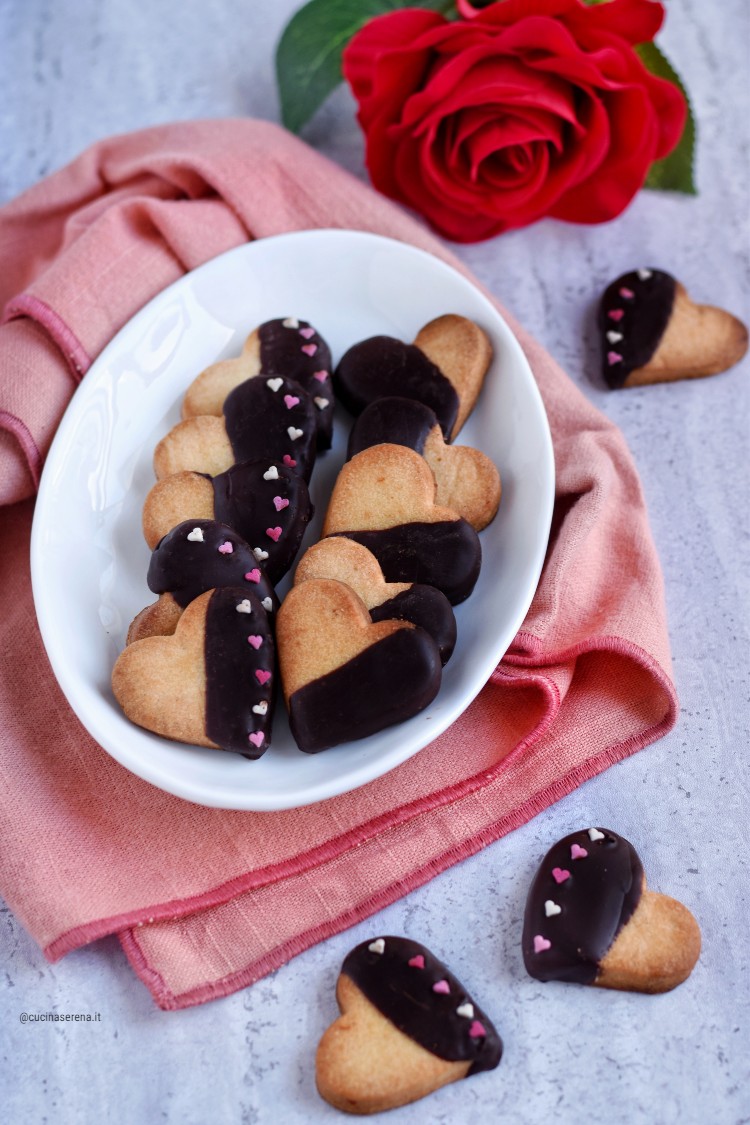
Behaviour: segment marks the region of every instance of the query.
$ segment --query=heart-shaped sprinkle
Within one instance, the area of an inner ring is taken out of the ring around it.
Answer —
[[[469,1002],[465,1002],[456,1009],[457,1015],[467,1018],[472,1019],[474,1015],[474,1006]]]
[[[549,950],[551,947],[551,942],[541,935],[535,935],[533,943],[535,953],[540,953]]]
[[[275,542],[279,542],[278,541],[282,533],[282,528],[278,526],[266,529],[266,535]]]
[[[469,1029],[469,1036],[472,1038],[486,1037],[486,1030],[480,1021],[474,1020]]]
[[[236,606],[237,612],[247,614],[252,614],[252,608],[249,599],[245,599]]]
[[[315,405],[318,409],[323,410],[329,405],[329,400],[323,397],[317,396],[313,400]]]
[[[652,275],[652,271],[646,268],[642,268],[637,270],[637,275],[640,280],[644,281],[649,279]]]
[[[258,635],[249,635],[247,638],[248,643],[256,650],[260,648],[263,642],[262,636]]]
[[[259,583],[261,578],[261,572],[259,568],[254,568],[254,569],[244,574],[244,579],[250,582]]]
[[[252,744],[258,748],[262,745],[264,740],[264,736],[263,732],[257,731],[259,732],[251,732],[248,736],[249,740]]]
[[[259,547],[255,547],[257,548],[253,548],[253,553],[258,561],[264,561],[268,559],[268,552]]]
[[[613,330],[611,330],[606,333],[607,340],[612,344],[615,344],[619,342],[623,339],[623,334]]]
[[[288,507],[290,502],[289,499],[278,496],[273,497],[273,502],[276,510],[280,511]]]
[[[257,669],[255,672],[256,679],[261,686],[264,686],[271,678],[271,672],[266,670],[261,669]]]
[[[268,481],[277,480],[279,477],[278,470],[275,465],[271,465],[263,474],[263,479]]]
[[[566,869],[562,869],[556,866],[552,871],[552,876],[558,884],[565,882],[570,876],[570,872]]]
[[[287,428],[287,432],[289,436],[293,441],[298,439],[303,436],[303,430],[292,426]]]
[[[593,827],[588,830],[589,839],[593,842],[604,839],[606,834]]]
[[[321,383],[326,381],[329,376],[328,370],[321,370],[313,373],[312,377]]]
[[[382,954],[385,949],[385,944],[384,939],[380,938],[374,941],[368,945],[368,951],[378,954]]]
[[[277,392],[283,384],[283,378],[277,377],[273,377],[266,380],[266,384],[273,392]]]
[[[265,597],[261,603],[264,609],[269,612],[273,609],[273,602],[271,597]]]
[[[315,329],[312,327],[299,328],[299,334],[306,339],[311,339],[315,334]]]
[[[587,850],[576,843],[573,843],[571,847],[571,858],[574,860],[585,858],[588,856]]]
[[[550,917],[561,913],[561,907],[552,900],[546,900],[544,904],[545,916]]]
[[[410,967],[414,967],[420,969],[424,969],[425,965],[424,955],[419,954],[409,959],[408,964]]]
[[[315,355],[318,349],[316,344],[306,344],[301,347],[302,352],[311,357]]]
[[[622,362],[622,355],[612,350],[607,353],[607,361],[610,366],[620,362]]]
[[[627,300],[633,299],[635,297],[635,293],[627,287],[621,287],[618,292],[621,297]]]
[[[232,543],[228,541],[225,541],[218,546],[218,552],[224,554],[233,554],[233,547]]]
[[[204,535],[202,529],[197,527],[190,531],[187,536],[187,540],[194,542],[204,542]]]
[[[299,328],[299,320],[295,317],[288,317],[282,321],[282,326],[286,328],[295,329]]]
[[[285,466],[290,467],[295,467],[297,463],[289,454],[284,454],[282,460]]]
[[[615,321],[619,321],[623,318],[624,314],[624,310],[620,309],[613,309],[608,311],[608,317]]]
[[[257,704],[253,705],[252,709],[253,713],[263,716],[267,714],[269,705],[267,701],[263,700]]]
[[[447,981],[443,979],[435,983],[432,987],[432,991],[436,993],[443,994],[450,994],[450,987]]]
[[[284,394],[284,401],[287,409],[291,409],[295,406],[299,404],[300,400],[298,396],[293,395],[289,394]]]

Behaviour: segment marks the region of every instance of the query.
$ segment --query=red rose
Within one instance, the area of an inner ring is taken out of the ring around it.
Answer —
[[[686,121],[686,104],[678,87],[649,73],[637,56],[633,45],[653,40],[664,18],[663,6],[650,0],[615,0],[589,7],[576,0],[502,0],[479,10],[466,0],[457,0],[461,19],[452,23],[433,11],[406,8],[371,20],[356,34],[344,52],[343,73],[359,103],[358,118],[366,136],[368,170],[376,188],[419,211],[442,235],[457,241],[476,241],[548,216],[580,223],[599,223],[619,215],[642,186],[651,164],[675,148]]]

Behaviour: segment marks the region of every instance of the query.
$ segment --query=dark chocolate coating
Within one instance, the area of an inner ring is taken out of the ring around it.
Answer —
[[[275,648],[268,616],[257,598],[242,587],[215,589],[209,600],[206,614],[204,650],[206,675],[206,736],[224,750],[233,751],[256,760],[264,753],[270,742],[276,683]],[[264,738],[261,746],[255,746],[248,736],[256,732],[263,732]],[[265,684],[259,683],[255,673],[259,670],[272,673]],[[268,704],[265,716],[254,713],[252,707],[263,702]],[[246,601],[250,601],[251,613],[238,612],[237,605]],[[256,649],[248,640],[250,635],[263,638],[260,647]]]
[[[271,614],[278,610],[279,600],[269,579],[249,546],[234,529],[215,520],[195,519],[180,523],[163,537],[152,553],[147,576],[148,588],[157,594],[170,593],[179,606],[184,608],[199,595],[211,589],[228,586],[243,587],[261,600],[271,597],[272,603]],[[189,540],[188,535],[197,527],[203,532],[203,541]],[[219,546],[227,542],[232,544],[232,553],[219,552]],[[246,579],[244,575],[258,571],[258,579]]]
[[[446,439],[449,440],[458,415],[459,403],[457,392],[451,383],[417,346],[386,336],[376,336],[356,344],[344,354],[334,374],[334,386],[337,396],[352,414],[357,415],[374,400],[388,396],[398,396],[417,400],[433,410],[440,424]]]
[[[481,545],[477,533],[465,519],[427,523],[415,522],[380,530],[349,530],[339,533],[362,544],[375,555],[388,582],[416,582],[435,587],[443,592],[453,606],[465,600],[472,591],[479,575],[481,564]]]
[[[398,444],[412,449],[421,455],[429,434],[438,424],[437,417],[431,408],[418,401],[401,397],[392,396],[378,399],[368,405],[355,421],[350,432],[347,451],[347,459],[372,446],[383,443]]]
[[[251,547],[263,549],[269,557],[262,562],[271,583],[277,583],[291,566],[299,550],[305,531],[314,511],[305,480],[292,469],[271,461],[253,461],[235,465],[223,473],[211,478],[214,491],[214,511],[216,519],[234,528]],[[275,497],[288,501],[287,506],[278,511],[274,502]],[[282,528],[281,534],[275,542],[266,530]],[[267,480],[263,475],[273,468],[277,471],[278,479]]]
[[[390,619],[409,621],[425,629],[433,638],[438,646],[442,664],[446,664],[455,647],[457,632],[455,617],[449,601],[441,591],[431,586],[420,584],[412,584],[409,588],[370,610],[370,616],[373,622]]]
[[[258,329],[261,369],[262,373],[283,374],[297,381],[314,397],[328,400],[328,405],[319,410],[316,405],[317,449],[329,449],[332,442],[334,399],[332,379],[332,359],[329,346],[316,330],[309,336],[300,335],[302,330],[309,330],[313,327],[306,321],[298,319],[298,327],[285,326],[283,318],[265,321]],[[311,356],[301,348],[315,346],[315,353]],[[315,378],[326,371],[326,379]]]
[[[340,971],[355,984],[374,1007],[403,1033],[436,1056],[450,1062],[470,1061],[469,1075],[496,1068],[501,1059],[504,1044],[489,1018],[477,1005],[454,975],[422,945],[404,938],[385,936],[382,954],[370,949],[374,942],[363,942],[347,955]],[[457,1009],[468,1003],[474,1008],[473,1015],[458,1014]],[[438,981],[448,985],[449,991],[433,991]],[[424,968],[409,963],[420,956],[424,961]],[[471,1029],[478,1033],[477,1022],[486,1034],[470,1034]]]
[[[632,371],[647,364],[656,351],[668,324],[673,308],[677,284],[673,276],[653,268],[648,277],[640,278],[638,271],[627,272],[611,283],[604,292],[599,306],[598,323],[602,336],[602,371],[604,379],[611,389],[621,389]],[[622,334],[622,340],[611,342],[607,337],[607,331]],[[633,293],[633,297],[623,297],[619,291],[623,288]],[[609,315],[613,311],[623,313],[621,319],[614,319]],[[622,357],[610,362],[612,355]]]
[[[600,828],[605,838],[591,841],[588,830],[572,833],[554,845],[544,858],[530,889],[526,906],[522,942],[524,962],[529,975],[543,981],[556,980],[588,984],[595,982],[602,961],[622,928],[633,914],[641,897],[643,885],[643,870],[639,857],[629,842],[608,829]],[[551,943],[549,948],[535,952],[534,941],[537,936]],[[560,912],[547,916],[544,909],[547,899],[560,908]],[[570,851],[574,844],[588,852],[585,857],[573,858]],[[552,873],[555,869],[568,876],[558,882]]]
[[[284,455],[292,458],[296,464],[290,466],[308,482],[315,462],[317,434],[316,408],[309,393],[296,381],[280,376],[282,383],[275,392],[267,383],[271,376],[260,375],[246,380],[233,389],[224,402],[223,410],[226,429],[236,462],[265,460],[285,464]],[[290,426],[302,431],[301,436],[293,439],[287,433]],[[284,396],[291,396],[299,400],[294,406],[287,406]]]
[[[403,628],[371,645],[355,657],[326,675],[310,682],[292,694],[289,700],[290,728],[299,748],[306,753],[315,753],[346,742],[365,737],[417,714],[435,698],[441,683],[441,662],[437,645],[427,632],[416,628]]]

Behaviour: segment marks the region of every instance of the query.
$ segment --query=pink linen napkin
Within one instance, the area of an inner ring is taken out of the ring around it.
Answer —
[[[269,123],[225,119],[160,127],[102,142],[0,211],[0,442],[0,588],[2,600],[0,623],[0,891],[51,960],[104,934],[117,933],[133,967],[163,1008],[180,1008],[245,987],[312,944],[360,920],[516,827],[584,781],[664,734],[676,719],[661,577],[637,475],[621,434],[580,394],[556,364],[505,312],[530,361],[551,421],[557,468],[555,519],[542,580],[523,628],[480,696],[444,735],[405,764],[357,791],[302,809],[271,813],[227,812],[188,804],[129,774],[90,738],[70,710],[50,670],[35,621],[27,559],[34,494],[48,445],[74,387],[104,345],[141,305],[187,270],[245,240],[313,226],[364,229],[413,243],[467,272],[419,223],[285,132]]]

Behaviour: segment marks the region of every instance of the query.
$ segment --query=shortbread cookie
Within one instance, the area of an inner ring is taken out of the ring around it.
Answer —
[[[566,836],[547,853],[531,886],[526,907],[522,944],[524,960],[528,974],[542,981],[557,980],[617,989],[654,993],[671,990],[688,977],[699,957],[701,940],[699,926],[687,908],[672,898],[647,890],[642,864],[631,844],[608,828],[592,828]]]
[[[189,603],[171,636],[152,636],[132,642],[118,657],[112,673],[112,689],[119,704],[132,722],[167,738],[186,743],[235,752],[254,759],[263,755],[271,740],[271,726],[275,694],[274,643],[268,616],[258,599],[244,586],[210,590]]]
[[[316,1083],[321,1096],[334,1107],[351,1113],[370,1114],[411,1103],[454,1081],[497,1067],[502,1057],[502,1041],[490,1020],[453,974],[421,944],[404,938],[387,936],[361,943],[345,957],[337,983],[336,993],[341,1015],[324,1033],[316,1054]]]
[[[416,583],[387,583],[376,557],[362,545],[343,536],[334,536],[322,540],[310,547],[301,558],[295,573],[295,584],[317,578],[332,579],[346,583],[358,594],[368,610],[373,621],[392,619],[408,621],[425,629],[437,643],[442,663],[446,663],[452,654],[456,640],[456,625],[454,613],[446,596],[434,587]]]
[[[387,620],[373,623],[363,602],[347,584],[332,580],[312,579],[293,587],[284,599],[277,615],[276,634],[281,678],[293,736],[301,751],[312,753],[367,736],[419,713],[433,701],[441,682],[441,660],[436,643],[426,631],[405,621]]]
[[[605,291],[600,304],[599,319],[603,348],[603,377],[611,389],[713,375],[726,370],[741,360],[748,348],[748,330],[740,320],[723,309],[694,303],[681,283],[669,274],[656,269],[644,268],[624,274],[611,283]]]
[[[177,524],[187,520],[216,520],[229,526],[250,545],[272,583],[277,583],[293,563],[314,510],[304,479],[281,463],[260,461],[241,463],[214,477],[187,471],[171,475],[156,483],[147,495],[143,511],[143,528],[146,541],[152,549]]]
[[[300,383],[312,397],[316,406],[317,442],[319,449],[331,448],[334,400],[331,377],[332,363],[329,345],[308,322],[293,316],[266,321],[250,333],[239,357],[218,362],[205,369],[189,387],[183,403],[182,418],[206,415],[221,415],[225,399],[234,388],[247,379],[262,375],[284,375]]]
[[[222,416],[202,415],[189,418],[177,424],[157,445],[154,455],[154,470],[158,479],[186,470],[218,475],[237,463],[261,460],[281,463],[293,469],[308,482],[315,462],[318,405],[299,383],[281,376],[265,377],[243,381],[225,398]]]
[[[377,399],[364,409],[351,428],[347,451],[350,458],[370,446],[383,443],[399,444],[413,449],[425,458],[436,479],[436,504],[453,509],[479,531],[488,525],[497,513],[501,495],[501,483],[499,471],[485,454],[471,447],[446,444],[441,428],[433,411],[427,406],[417,401],[394,396]]]
[[[376,557],[388,582],[416,582],[440,588],[453,605],[463,601],[474,588],[481,567],[481,545],[476,531],[452,509],[437,505],[435,501],[436,484],[432,471],[421,456],[404,445],[382,444],[364,450],[345,464],[337,477],[324,522],[323,536],[344,535],[366,546]]]
[[[344,354],[334,374],[334,386],[337,396],[352,414],[357,415],[372,401],[384,396],[397,396],[415,399],[432,408],[447,440],[452,440],[461,429],[477,398],[492,357],[490,340],[480,327],[466,318],[450,314],[439,317],[425,325],[411,345],[388,336],[376,336],[356,344]]]
[[[147,578],[149,589],[159,595],[159,600],[141,611],[130,625],[127,643],[148,636],[173,634],[184,609],[197,597],[210,589],[228,586],[244,587],[258,598],[272,621],[280,602],[270,581],[249,545],[231,527],[213,520],[198,519],[180,523],[165,535],[152,552]]]

